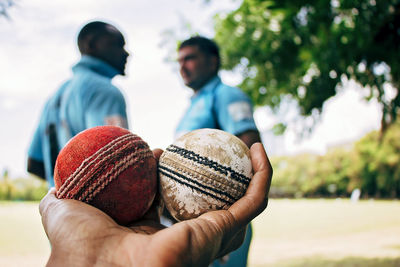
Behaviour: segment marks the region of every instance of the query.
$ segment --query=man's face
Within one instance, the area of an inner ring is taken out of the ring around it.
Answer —
[[[178,53],[178,62],[180,66],[180,73],[185,85],[191,88],[196,91],[206,84],[217,72],[217,58],[214,56],[208,55],[201,51],[199,49],[197,46],[187,46],[180,49]]]
[[[119,71],[121,75],[125,75],[125,67],[129,53],[124,49],[125,43],[124,37],[122,35],[115,27],[109,26],[109,30],[108,33],[98,37],[94,45],[94,49],[92,55],[103,60],[115,68]]]

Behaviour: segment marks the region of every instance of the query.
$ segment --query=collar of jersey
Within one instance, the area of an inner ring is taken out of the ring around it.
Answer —
[[[80,60],[72,69],[75,72],[80,69],[82,68],[91,70],[98,73],[111,79],[112,78],[118,74],[119,74],[119,71],[104,61],[94,57],[86,55],[83,55]]]
[[[216,89],[217,86],[221,81],[220,77],[218,75],[213,78],[205,85],[195,94],[191,97],[194,98],[200,95],[206,94],[212,92]]]

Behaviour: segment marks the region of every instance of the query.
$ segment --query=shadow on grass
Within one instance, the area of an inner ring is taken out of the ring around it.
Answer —
[[[400,267],[400,257],[394,258],[372,258],[352,257],[348,257],[341,259],[331,259],[315,256],[317,257],[306,258],[296,259],[298,260],[281,261],[273,264],[273,266],[282,267]],[[260,267],[264,265],[255,265],[252,267]]]

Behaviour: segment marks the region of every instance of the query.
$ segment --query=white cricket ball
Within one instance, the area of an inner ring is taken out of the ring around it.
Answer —
[[[252,168],[249,149],[244,142],[237,137],[231,134],[220,130],[212,129],[200,129],[188,133],[176,140],[172,145],[168,146],[160,158],[159,163],[160,191],[166,207],[172,216],[179,221],[195,218],[208,211],[214,210],[227,209],[235,202],[243,196],[246,191],[252,175]]]

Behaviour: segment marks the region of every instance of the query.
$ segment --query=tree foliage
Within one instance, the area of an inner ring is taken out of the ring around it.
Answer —
[[[400,146],[400,123],[396,122],[388,128],[382,139],[378,131],[371,132],[354,144],[354,146],[333,148],[324,155],[313,155],[309,154],[293,156],[277,157],[271,159],[274,167],[274,177],[270,193],[276,196],[303,197],[332,197],[343,196],[348,197],[355,188],[361,189],[363,197],[394,198],[400,197]]]
[[[349,176],[355,181],[359,181],[359,185],[369,196],[377,196],[396,197],[400,196],[400,169],[399,165],[400,159],[400,123],[396,123],[389,127],[383,139],[381,140],[380,135],[376,132],[371,133],[356,143],[355,148],[357,155],[355,159],[352,172]]]
[[[19,178],[9,178],[7,172],[5,172],[2,177],[0,175],[0,200],[10,200],[33,201],[38,201],[42,199],[48,191],[48,187],[47,182],[38,178],[34,176],[23,177]]]
[[[239,8],[225,15],[217,15],[215,19],[215,39],[221,46],[221,53],[223,60],[223,67],[227,69],[239,69],[243,77],[240,87],[249,94],[256,104],[277,108],[285,97],[289,96],[298,103],[301,114],[307,117],[320,114],[325,101],[336,94],[337,86],[351,79],[355,80],[368,90],[366,100],[376,99],[382,105],[382,130],[395,121],[400,103],[400,0],[310,0],[244,0]]]

